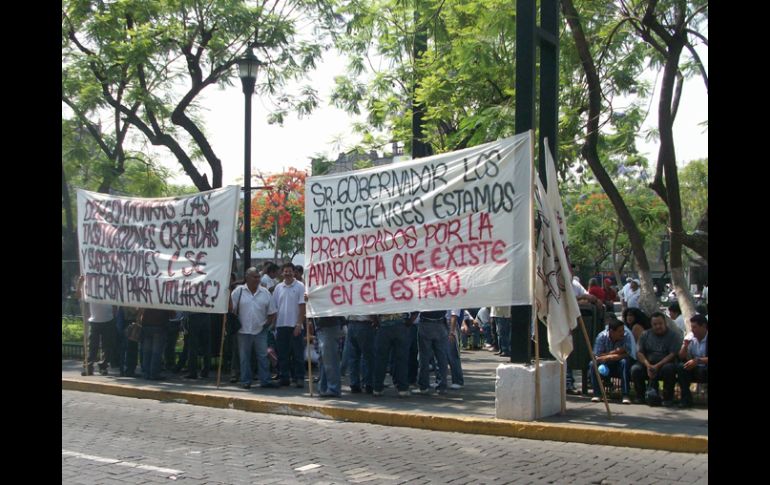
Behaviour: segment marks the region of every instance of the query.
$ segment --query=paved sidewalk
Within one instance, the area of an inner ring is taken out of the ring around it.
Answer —
[[[211,373],[214,378],[190,380],[171,374],[163,382],[113,376],[81,376],[82,362],[68,360],[62,362],[62,388],[161,400],[167,400],[214,407],[227,407],[255,411],[451,431],[622,446],[689,452],[708,452],[708,409],[702,406],[684,410],[673,408],[649,407],[645,405],[623,405],[610,401],[612,418],[608,418],[603,403],[590,403],[590,396],[567,396],[567,411],[565,415],[550,416],[534,422],[495,420],[495,368],[508,361],[487,351],[463,351],[462,356],[465,384],[462,390],[449,391],[447,395],[413,396],[398,399],[394,387],[387,387],[383,397],[345,392],[340,399],[319,398],[314,385],[314,396],[310,396],[308,389],[284,388],[244,390],[229,382],[229,376],[223,375],[220,389],[216,389],[216,372]],[[343,377],[343,391],[349,389]]]

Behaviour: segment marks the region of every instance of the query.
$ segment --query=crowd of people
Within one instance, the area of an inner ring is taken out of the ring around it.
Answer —
[[[578,298],[602,306],[605,329],[597,335],[593,349],[600,375],[609,378],[615,377],[620,380],[622,404],[631,404],[631,383],[635,394],[634,403],[641,404],[673,406],[675,383],[679,383],[681,395],[678,405],[684,408],[692,406],[691,382],[708,383],[708,330],[707,309],[706,305],[698,305],[697,312],[690,319],[690,331],[687,330],[679,302],[672,302],[667,309],[668,316],[660,310],[646,315],[639,306],[639,280],[628,278],[625,286],[616,293],[611,286],[612,280],[604,279],[604,288],[600,288],[596,280],[591,278],[587,292],[580,284],[579,278],[575,277],[572,283]],[[597,402],[601,401],[597,375],[592,360],[588,369],[593,395],[592,401]],[[622,319],[618,319],[614,312],[614,305],[619,298],[622,309]],[[662,394],[660,390],[660,380],[663,384]]]
[[[287,386],[304,387],[306,358],[312,353],[305,349],[306,332],[310,332],[312,345],[320,351],[320,397],[340,397],[342,375],[348,373],[350,393],[384,394],[386,374],[390,374],[397,395],[440,393],[461,389],[465,386],[459,349],[489,350],[504,358],[510,357],[511,307],[498,307],[338,317],[306,318],[303,267],[287,263],[280,267],[267,262],[260,271],[253,267],[248,269],[241,283],[231,277],[229,313],[238,318],[228,317],[223,344],[223,368],[230,376],[230,382],[247,389],[255,384],[264,388]],[[185,372],[184,378],[209,378],[212,355],[217,354],[223,315],[142,308],[117,307],[89,302],[90,326],[86,374],[92,375],[96,366],[102,375],[108,375],[110,369],[118,375],[156,380],[165,379],[163,372]],[[141,327],[139,339],[128,339],[128,330],[133,324]],[[181,355],[176,359],[176,344],[181,331],[184,335]]]
[[[260,270],[249,267],[241,283],[231,274],[229,313],[223,341],[222,363],[232,382],[248,390],[255,384],[262,388],[305,385],[305,363],[312,353],[305,345],[308,331],[313,345],[319,352],[319,397],[341,397],[343,374],[348,374],[349,392],[383,396],[386,374],[390,374],[393,388],[399,397],[462,389],[464,385],[460,349],[489,350],[504,358],[511,357],[511,307],[492,307],[336,317],[306,318],[302,267],[287,263],[280,267],[270,261]],[[629,278],[624,288],[616,290],[609,279],[591,279],[587,291],[576,276],[571,283],[580,303],[595,305],[606,325],[596,338],[593,348],[602,377],[620,379],[621,403],[631,404],[632,383],[636,403],[673,405],[674,386],[678,380],[681,390],[680,407],[691,407],[690,382],[708,382],[708,322],[703,308],[690,318],[691,329],[688,333],[678,303],[668,307],[668,316],[658,311],[648,317],[639,307],[639,281]],[[164,380],[164,372],[183,372],[188,379],[209,378],[213,354],[218,356],[224,315],[115,306],[89,302],[90,333],[85,373],[108,375],[110,369],[121,376],[138,377],[136,369],[139,364],[143,379]],[[598,381],[591,361],[588,368],[594,401],[599,401]],[[576,393],[571,368],[567,374],[568,393]],[[182,353],[177,360],[176,346],[180,332],[184,333]],[[623,319],[616,318],[614,306],[620,299]],[[139,338],[131,337],[130,327],[140,326]],[[658,396],[658,382],[663,381],[662,395]]]

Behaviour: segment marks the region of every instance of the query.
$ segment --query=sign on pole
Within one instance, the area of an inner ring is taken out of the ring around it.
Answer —
[[[305,244],[308,316],[385,313],[499,305],[532,304],[532,272],[531,131],[513,137],[455,152],[370,169],[310,178],[306,182]]]
[[[239,190],[236,185],[223,188],[182,197],[148,199],[113,196],[81,190],[77,192],[78,216],[78,233],[81,274],[85,276],[85,301],[117,305],[211,313],[227,313],[227,293],[230,277]]]

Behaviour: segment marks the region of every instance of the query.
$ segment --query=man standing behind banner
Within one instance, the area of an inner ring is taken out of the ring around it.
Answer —
[[[302,330],[305,319],[305,286],[294,278],[294,265],[288,261],[282,267],[283,281],[276,286],[273,295],[273,300],[278,312],[276,328],[277,332],[276,341],[279,365],[280,385],[285,386],[290,385],[291,367],[293,363],[294,374],[294,386],[301,389],[304,385],[303,350]]]
[[[117,342],[117,330],[115,318],[115,309],[112,305],[93,302],[89,302],[89,316],[88,320],[90,328],[88,340],[88,352],[87,375],[93,375],[94,369],[94,363],[98,363],[99,370],[101,375],[107,375],[109,363],[113,360],[113,354],[115,350]],[[77,298],[80,299],[83,286],[84,277],[80,276],[78,283]],[[101,342],[102,359],[98,360],[100,344]]]
[[[240,366],[241,388],[250,389],[252,381],[252,368],[251,361],[252,349],[256,351],[257,356],[260,387],[264,388],[277,387],[270,380],[270,369],[267,340],[269,330],[275,318],[276,306],[268,290],[260,284],[260,276],[257,268],[251,267],[246,272],[246,283],[236,288],[231,294],[230,311],[236,311],[242,326],[237,335],[240,360]]]

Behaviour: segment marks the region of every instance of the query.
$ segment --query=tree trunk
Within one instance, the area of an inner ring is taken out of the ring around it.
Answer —
[[[563,0],[561,4],[565,18],[570,28],[585,73],[589,91],[589,100],[588,121],[586,131],[586,142],[582,148],[581,153],[588,163],[593,173],[610,200],[629,238],[639,272],[641,283],[640,305],[644,308],[651,308],[656,307],[656,302],[650,270],[650,266],[645,253],[643,240],[641,234],[622,197],[601,163],[598,153],[599,131],[599,119],[602,107],[601,103],[602,97],[600,79],[581,24],[580,19],[572,0]]]
[[[65,213],[65,225],[62,236],[62,260],[72,260],[77,258],[77,252],[76,243],[77,239],[71,204],[71,199],[69,190],[63,165],[62,166],[62,202]]]
[[[681,206],[680,192],[673,134],[673,127],[676,106],[675,93],[676,80],[679,73],[679,62],[686,40],[684,32],[686,11],[681,7],[676,14],[676,21],[673,34],[660,37],[666,42],[667,52],[661,84],[660,97],[658,109],[658,124],[660,136],[660,146],[658,156],[658,166],[662,165],[665,176],[666,201],[669,209],[670,263],[673,284],[688,330],[689,328],[689,319],[695,311],[695,305],[685,278],[682,254],[684,235]],[[642,21],[656,32],[662,32],[663,28],[656,18],[649,11]]]

